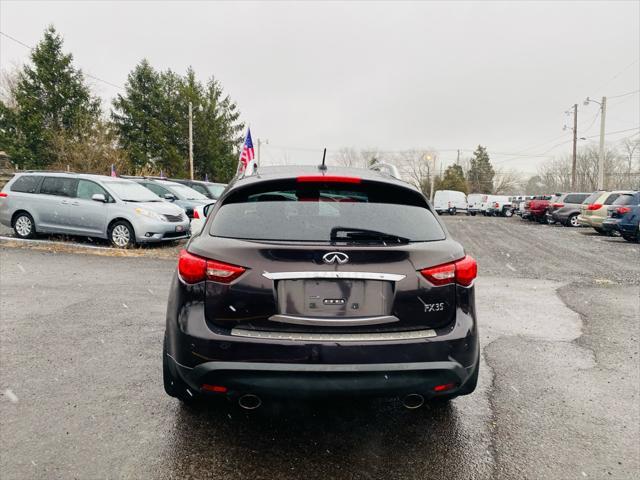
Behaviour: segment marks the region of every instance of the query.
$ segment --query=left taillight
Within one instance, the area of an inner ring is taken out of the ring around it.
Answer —
[[[617,213],[621,215],[625,214],[631,211],[631,208],[629,207],[618,207],[616,210]]]
[[[193,218],[196,219],[200,219],[200,217],[199,213],[197,209],[194,209],[193,214]]]
[[[194,255],[183,249],[179,254],[178,269],[181,278],[187,283],[192,284],[208,280],[227,284],[236,279],[244,273],[246,269],[242,267],[217,261]]]
[[[8,197],[8,194],[5,192],[0,192],[0,198],[4,198]]]
[[[477,262],[472,257],[468,255],[457,261],[424,269],[420,271],[424,278],[434,285],[439,286],[455,283],[462,286],[470,286],[477,276]]]

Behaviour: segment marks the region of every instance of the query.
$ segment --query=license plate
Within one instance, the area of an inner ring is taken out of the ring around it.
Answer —
[[[177,227],[176,225],[175,231],[178,232],[182,232],[184,231],[184,227],[182,225],[178,225]]]

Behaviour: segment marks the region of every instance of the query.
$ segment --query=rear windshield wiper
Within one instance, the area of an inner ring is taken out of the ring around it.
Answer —
[[[330,238],[331,241],[340,241],[369,242],[376,241],[385,244],[396,243],[401,244],[410,243],[411,240],[405,237],[374,230],[352,227],[342,227],[338,226],[331,229]]]

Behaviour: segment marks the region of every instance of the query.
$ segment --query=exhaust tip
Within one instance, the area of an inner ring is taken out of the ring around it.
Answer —
[[[424,397],[419,394],[409,394],[402,399],[402,403],[404,407],[411,410],[420,408],[424,403]]]
[[[240,407],[246,410],[254,410],[260,407],[262,404],[261,398],[256,395],[252,394],[246,394],[239,397],[238,403]]]

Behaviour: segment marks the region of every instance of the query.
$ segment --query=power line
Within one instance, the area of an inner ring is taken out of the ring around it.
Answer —
[[[121,86],[93,75],[86,72],[82,73],[87,77],[103,83],[118,89],[124,90],[125,89]],[[33,51],[35,48],[27,44],[12,36],[0,31],[0,35],[1,35],[30,50]]]
[[[640,58],[638,58],[633,61],[608,80],[602,85],[593,91],[597,92],[601,91],[601,89],[608,85],[622,74],[631,67],[635,65],[636,63],[640,62]]]
[[[623,97],[630,95],[632,95],[640,92],[640,88],[639,90],[637,90],[621,94],[607,97],[610,98],[608,99]]]

